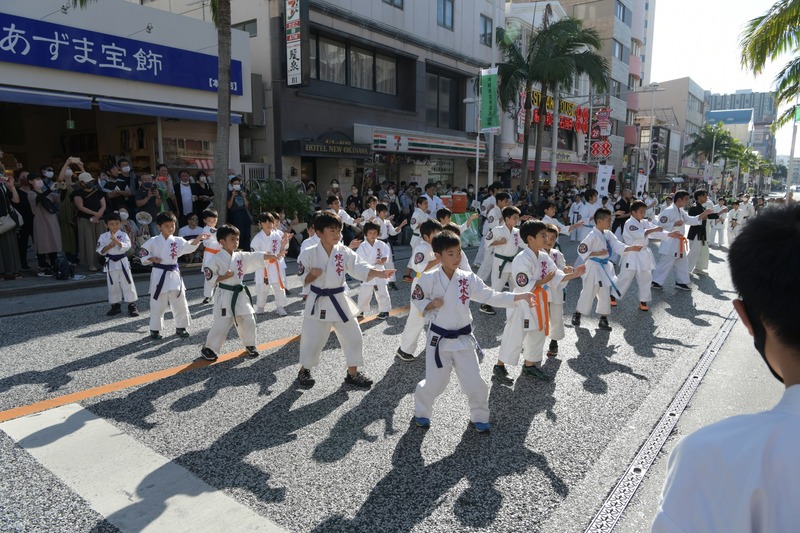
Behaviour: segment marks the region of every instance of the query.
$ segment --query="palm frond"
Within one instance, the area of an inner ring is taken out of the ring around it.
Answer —
[[[755,18],[748,22],[744,31],[740,37],[740,44],[742,51],[741,64],[746,68],[757,74],[761,73],[768,60],[772,60],[785,53],[796,49],[800,43],[800,0],[779,0],[763,15]]]

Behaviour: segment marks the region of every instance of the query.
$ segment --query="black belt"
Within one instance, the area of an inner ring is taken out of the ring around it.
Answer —
[[[166,273],[169,271],[174,271],[179,272],[179,268],[178,264],[171,264],[165,265],[158,263],[153,263],[152,267],[162,270],[162,274],[157,284],[156,290],[154,296],[153,294],[153,299],[157,300],[159,297],[165,281]]]
[[[239,294],[244,291],[246,293],[252,306],[252,296],[250,292],[248,287],[242,283],[236,285],[232,285],[220,283],[218,283],[219,288],[233,292],[230,308],[231,308],[231,313],[234,319],[234,324],[238,325],[236,319],[236,305],[238,298]]]
[[[320,288],[310,284],[310,289],[316,296],[312,308],[311,316],[315,314],[317,299],[320,297],[326,297],[330,298],[336,310],[343,322],[348,322],[349,320],[347,316],[338,301],[334,296],[345,291],[345,287],[343,286],[337,288],[329,289]]]
[[[125,258],[126,258],[126,254],[106,254],[105,257],[108,260],[118,262]],[[121,265],[124,276],[128,283],[131,284],[131,280],[123,262]],[[108,280],[113,286],[113,280],[110,275],[110,271],[107,267]]]
[[[439,352],[441,339],[456,339],[461,336],[469,335],[475,344],[478,353],[482,355],[482,351],[477,341],[472,333],[472,326],[469,324],[458,330],[447,330],[438,326],[431,322],[429,328],[431,332],[440,336],[440,339],[436,342],[435,353],[434,355],[437,368],[443,368]]]

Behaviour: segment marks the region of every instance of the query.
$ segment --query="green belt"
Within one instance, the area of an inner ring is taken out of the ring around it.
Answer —
[[[219,288],[233,292],[231,303],[231,312],[233,316],[235,326],[238,325],[236,318],[236,305],[238,298],[239,294],[244,291],[247,295],[251,305],[252,305],[252,296],[247,286],[243,284],[232,285],[221,283],[217,284]]]
[[[514,256],[505,256],[495,253],[495,257],[500,259],[502,261],[499,268],[499,274],[502,274],[503,270],[508,263],[512,261],[516,257],[516,253]]]

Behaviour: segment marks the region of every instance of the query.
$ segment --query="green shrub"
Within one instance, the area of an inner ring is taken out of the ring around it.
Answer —
[[[274,212],[280,208],[284,209],[288,218],[292,219],[296,213],[300,221],[305,221],[312,205],[310,197],[306,195],[304,191],[294,183],[288,183],[270,179],[268,180],[250,183],[247,192],[251,210],[255,219],[258,214],[265,212]]]

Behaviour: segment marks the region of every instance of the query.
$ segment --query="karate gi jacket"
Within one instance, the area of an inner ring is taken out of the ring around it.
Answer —
[[[549,302],[556,305],[563,305],[565,301],[565,294],[564,290],[570,280],[565,281],[561,280],[558,284],[551,282],[547,284],[547,290]],[[563,272],[566,266],[566,261],[564,255],[560,250],[554,248],[547,252],[542,251],[547,254],[553,262],[558,270]]]
[[[374,270],[385,270],[384,264],[378,264],[378,261],[384,258],[390,257],[391,253],[389,245],[386,243],[376,239],[374,245],[370,245],[366,238],[361,244],[356,251],[357,255],[367,263],[374,266]],[[366,281],[361,284],[373,286],[382,285],[387,285],[388,280],[379,278],[373,278],[372,280]]]
[[[637,252],[633,251],[624,253],[620,263],[622,268],[637,271],[650,271],[655,269],[656,264],[652,252],[649,247],[649,239],[670,239],[666,232],[656,232],[646,235],[645,232],[658,227],[646,219],[639,221],[632,217],[625,223],[623,230],[623,240],[626,246],[643,246],[642,250]]]
[[[308,248],[299,255],[297,273],[305,286],[305,279],[313,268],[320,268],[323,273],[311,283],[310,291],[306,303],[304,314],[303,318],[333,322],[344,322],[333,302],[335,300],[347,320],[353,319],[360,311],[356,304],[347,293],[345,281],[345,274],[363,282],[367,281],[370,271],[376,267],[367,263],[362,259],[351,249],[341,244],[334,245],[329,257],[320,243]],[[316,295],[313,291],[314,287],[321,289],[345,290],[329,297]]]
[[[385,241],[391,236],[397,235],[400,231],[395,228],[391,222],[387,219],[382,219],[377,216],[375,222],[379,224],[380,228],[378,238]]]
[[[211,236],[202,243],[204,250],[202,264],[204,268],[213,257],[221,248],[221,246],[216,237],[217,228],[208,226],[205,226],[199,230],[199,234],[207,234]]]
[[[549,301],[549,293],[561,284],[565,275],[555,264],[547,252],[541,251],[537,253],[527,247],[512,261],[512,293],[535,292],[535,283],[553,272],[554,276],[545,286],[541,287],[542,292],[548,294],[547,301]],[[549,323],[546,322],[550,312],[545,307],[545,299],[540,297],[532,308],[526,301],[517,301],[509,320],[515,321],[518,330],[529,331],[533,330],[544,331],[549,328]]]
[[[412,233],[414,236],[421,237],[419,230],[420,225],[426,221],[430,218],[427,213],[418,207],[416,207],[412,215],[409,225],[412,229]]]
[[[262,253],[262,260],[264,253],[271,254],[277,256],[283,251],[283,242],[284,232],[274,229],[267,235],[263,230],[258,232],[253,238],[250,245],[251,250]],[[255,280],[257,284],[270,283],[285,283],[282,278],[281,266],[279,260],[269,260],[263,263],[261,272],[256,272]]]
[[[497,292],[488,287],[478,276],[470,271],[456,269],[450,280],[440,267],[424,273],[419,278],[411,296],[412,305],[431,323],[446,330],[455,331],[472,325],[473,320],[470,310],[470,302],[473,301],[494,306],[510,308],[514,306],[514,294]],[[455,339],[439,339],[439,349],[445,351],[474,350],[472,336],[462,335]],[[426,306],[435,298],[443,298],[444,305],[438,309],[425,311]]]
[[[602,207],[602,203],[599,198],[594,204],[584,203],[581,206],[579,213],[579,220],[584,221],[584,228],[593,228],[595,224],[594,217],[597,210]]]
[[[493,250],[495,257],[494,261],[500,273],[509,272],[510,264],[513,259],[522,248],[526,247],[522,242],[520,237],[519,228],[514,227],[510,230],[504,223],[490,230],[485,237],[487,246],[499,240],[504,239],[506,240],[505,244],[489,247]]]
[[[200,244],[192,244],[180,237],[172,236],[165,238],[160,234],[146,241],[140,249],[139,254],[142,264],[146,266],[152,264],[152,258],[156,257],[160,258],[160,265],[177,265],[179,256],[194,252]],[[162,275],[165,277],[160,296],[169,291],[176,290],[183,292],[185,288],[179,270],[164,270],[154,267],[151,272],[149,291],[153,298],[155,295]]]
[[[108,255],[115,256],[124,256],[117,260],[113,260],[107,257],[103,271],[106,272],[120,270],[128,272],[128,278],[132,284],[133,279],[130,276],[130,267],[128,258],[124,255],[131,247],[131,242],[129,236],[121,229],[115,233],[117,239],[122,246],[116,245],[105,253],[102,252],[102,249],[111,244],[111,232],[106,232],[100,235],[97,242],[96,253],[102,256]]]
[[[565,225],[559,221],[547,215],[544,215],[541,220],[543,223],[555,225],[558,229],[560,234],[568,235],[570,232],[569,227]]]
[[[677,231],[684,233],[685,226],[692,226],[699,225],[703,222],[695,216],[689,216],[683,209],[679,208],[673,203],[670,207],[666,208],[659,214],[658,225],[663,228],[666,233]],[[676,256],[680,255],[682,243],[681,239],[671,238],[667,238],[662,240],[659,250],[659,254],[664,255],[672,255]],[[682,225],[675,225],[681,221],[683,221]],[[688,250],[683,250],[685,256]]]
[[[363,219],[361,223],[362,227],[366,222],[378,222],[377,220],[378,218],[376,210],[371,208],[366,208],[362,213],[361,218]]]
[[[482,231],[484,237],[494,228],[503,221],[501,209],[494,205],[493,205],[486,215],[486,221],[483,227],[483,233]]]
[[[480,208],[480,212],[484,217],[488,217],[488,213],[490,212],[492,208],[496,206],[496,199],[494,195],[490,195],[482,201]]]
[[[609,259],[612,253],[623,254],[627,246],[618,240],[610,230],[601,231],[596,228],[592,228],[591,233],[578,245],[578,255],[586,262],[586,270],[582,277],[585,286],[595,285],[616,283],[616,275],[612,264]],[[590,253],[604,251],[609,254],[602,257],[595,256],[604,263],[590,259]]]
[[[258,276],[259,271],[263,271],[265,263],[263,251],[250,252],[236,251],[230,254],[222,248],[210,262],[207,267],[211,270],[213,283],[217,284],[219,276],[232,270],[233,276],[222,281],[223,285],[242,285],[246,274],[254,273]],[[230,290],[218,289],[215,293],[214,307],[220,316],[240,316],[253,314],[254,309],[246,292],[241,292],[237,298],[235,311],[230,309],[234,293]]]
[[[430,244],[422,239],[414,248],[413,253],[413,257],[411,265],[412,269],[419,274],[423,273],[426,269],[429,262],[435,260],[435,255]]]

